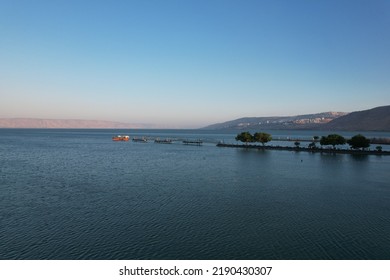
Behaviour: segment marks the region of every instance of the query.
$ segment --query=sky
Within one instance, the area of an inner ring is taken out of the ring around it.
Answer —
[[[384,0],[298,0],[294,1],[286,0],[109,0],[105,1],[43,0],[0,0],[0,118],[36,118],[104,120],[146,124],[157,127],[194,128],[243,117],[282,116],[334,111],[351,112],[390,104],[390,1]]]

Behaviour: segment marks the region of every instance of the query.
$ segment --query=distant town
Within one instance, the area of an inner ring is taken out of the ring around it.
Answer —
[[[326,112],[322,113],[293,116],[273,117],[258,117],[242,118],[222,123],[215,124],[205,127],[205,129],[240,130],[248,130],[297,129],[327,130],[366,131],[390,131],[390,106],[383,106],[367,110],[348,113],[342,112]]]
[[[233,128],[242,129],[256,127],[260,126],[274,128],[294,128],[298,127],[303,128],[308,128],[314,125],[327,123],[339,117],[348,114],[341,112],[328,112],[316,114],[282,117],[263,117],[249,118],[239,119],[235,121],[229,122],[224,124],[223,128]],[[217,127],[220,128],[218,124]]]

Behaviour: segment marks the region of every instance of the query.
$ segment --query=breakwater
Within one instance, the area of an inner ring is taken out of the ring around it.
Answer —
[[[272,140],[279,141],[296,142],[294,141],[302,142],[310,142],[319,143],[320,141],[321,140],[306,139],[291,137],[293,138],[287,137],[279,137],[275,139]],[[370,142],[370,144],[385,145],[390,145],[390,138],[377,138],[373,137],[375,138],[369,138]]]
[[[221,147],[242,148],[247,149],[270,150],[282,150],[286,151],[305,152],[317,153],[338,154],[342,154],[363,155],[390,155],[389,151],[365,150],[340,149],[327,148],[317,147],[313,148],[299,147],[277,146],[264,145],[240,144],[232,144],[218,143],[216,147]]]

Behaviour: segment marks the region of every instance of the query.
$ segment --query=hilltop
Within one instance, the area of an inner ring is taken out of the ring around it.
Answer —
[[[252,129],[313,129],[318,127],[319,125],[331,122],[333,120],[347,114],[343,112],[322,112],[324,113],[311,114],[292,116],[268,117],[247,117],[229,121],[221,123],[213,124],[206,127],[203,129],[234,129],[232,130]]]
[[[362,131],[390,131],[390,105],[386,106],[377,107],[372,109],[361,111],[356,111],[340,117],[328,123],[321,126],[320,129],[329,130],[339,130]]]
[[[279,117],[248,117],[210,125],[203,129],[230,130],[262,130],[271,129],[309,129],[335,131],[339,130],[352,131],[390,131],[390,105],[387,105],[367,110],[348,113],[340,112],[327,112],[314,114]]]

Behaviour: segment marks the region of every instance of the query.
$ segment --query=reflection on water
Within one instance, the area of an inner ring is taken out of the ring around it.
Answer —
[[[352,154],[351,156],[354,160],[362,162],[366,161],[367,163],[369,159],[369,155],[360,155]]]

